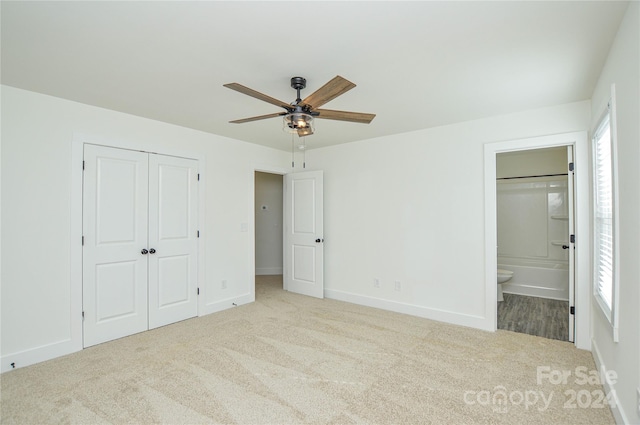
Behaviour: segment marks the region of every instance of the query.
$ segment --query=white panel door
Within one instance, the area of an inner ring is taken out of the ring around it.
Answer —
[[[575,308],[575,243],[571,242],[572,235],[575,235],[574,211],[575,193],[574,187],[575,183],[574,178],[575,178],[573,165],[574,161],[573,146],[567,146],[568,169],[568,197],[567,195],[569,234],[567,236],[569,243],[567,244],[569,247],[568,251],[569,265],[569,304],[570,308],[569,317],[569,341],[574,342],[575,319],[575,315],[571,313],[571,310]]]
[[[83,192],[83,232],[84,238],[83,261],[83,282],[84,346],[86,347],[147,330],[147,256],[141,251],[147,247],[148,170],[146,153],[89,145],[85,145],[84,152],[85,167]]]
[[[285,228],[284,243],[285,257],[284,288],[289,291],[320,298],[324,297],[323,269],[323,171],[313,171],[289,174],[285,175]]]
[[[197,316],[197,161],[161,155],[151,154],[149,160],[149,329],[154,328]]]

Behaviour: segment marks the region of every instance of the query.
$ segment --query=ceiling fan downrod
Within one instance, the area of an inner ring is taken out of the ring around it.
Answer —
[[[300,93],[301,89],[307,88],[306,87],[306,79],[302,77],[292,77],[291,80],[291,87],[297,91],[297,97],[295,103],[296,105],[300,103],[301,101]]]

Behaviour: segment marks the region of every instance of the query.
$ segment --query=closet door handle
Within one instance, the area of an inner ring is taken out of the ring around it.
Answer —
[[[156,252],[157,251],[153,248],[152,247],[149,251],[150,254],[155,254]]]
[[[141,251],[141,254],[145,255],[148,254],[149,251],[148,250],[143,248]]]

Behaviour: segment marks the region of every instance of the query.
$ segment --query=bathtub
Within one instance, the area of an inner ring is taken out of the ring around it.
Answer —
[[[513,271],[514,273],[513,277],[507,284],[503,284],[503,292],[506,293],[539,297],[567,301],[569,298],[569,274],[568,263],[564,262],[555,262],[547,260],[524,259],[509,257],[504,257],[498,256],[498,268]]]

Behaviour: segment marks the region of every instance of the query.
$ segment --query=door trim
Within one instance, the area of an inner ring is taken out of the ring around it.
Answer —
[[[575,217],[574,228],[576,233],[575,258],[575,307],[577,312],[575,322],[574,343],[579,349],[591,350],[590,319],[590,296],[591,292],[590,265],[590,246],[589,169],[587,131],[484,144],[485,192],[485,319],[489,329],[497,330],[497,293],[496,289],[497,259],[497,219],[496,196],[496,154],[504,152],[566,146],[574,146],[574,160],[576,165],[575,184],[574,188],[575,194],[574,213]]]
[[[575,338],[576,318],[575,314],[571,314],[571,310],[575,308],[575,288],[576,284],[575,261],[575,253],[570,235],[575,235],[575,222],[576,204],[575,189],[576,183],[575,179],[574,166],[570,165],[575,163],[574,145],[568,145],[566,149],[567,157],[567,190],[568,202],[568,227],[569,243],[570,249],[568,250],[569,264],[569,280],[570,284],[569,291],[569,342],[575,342]]]
[[[99,136],[80,133],[73,133],[71,148],[71,158],[70,229],[70,285],[69,289],[70,301],[70,329],[71,349],[68,353],[83,350],[82,293],[82,278],[83,256],[82,246],[83,222],[83,172],[82,167],[84,144],[90,144],[123,149],[140,151],[197,160],[200,179],[198,186],[198,227],[200,231],[200,236],[198,240],[197,275],[200,294],[198,301],[198,316],[204,314],[205,310],[206,290],[205,249],[207,237],[205,208],[206,200],[206,164],[205,157],[199,153],[166,147],[159,147],[150,142],[104,138]]]

